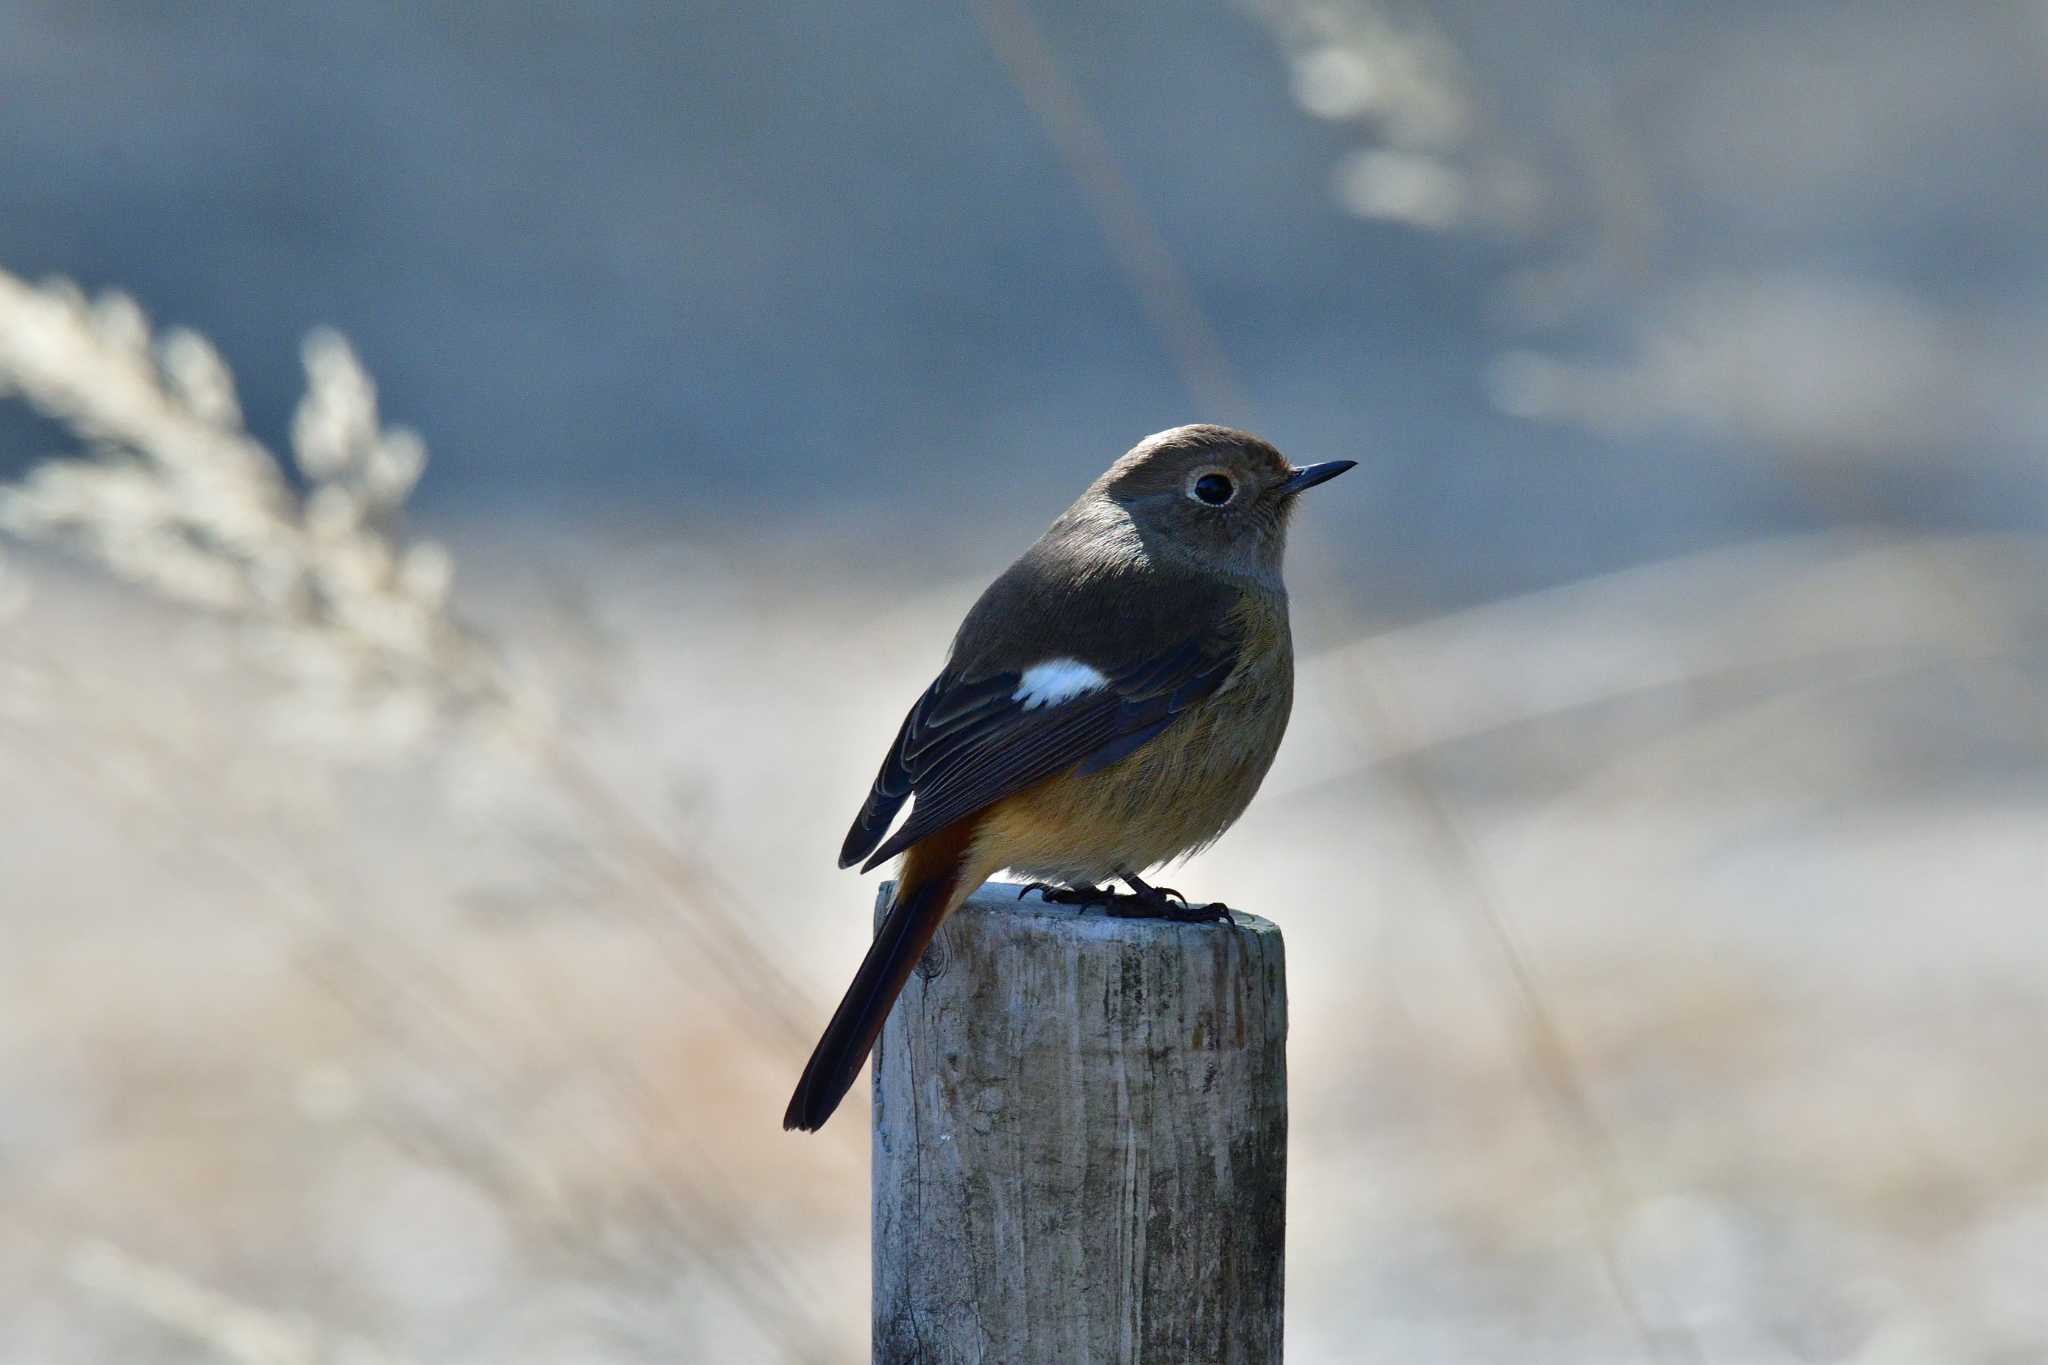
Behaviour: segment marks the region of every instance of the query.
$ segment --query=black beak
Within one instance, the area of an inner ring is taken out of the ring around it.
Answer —
[[[1334,478],[1351,469],[1358,463],[1353,460],[1335,460],[1295,469],[1291,475],[1272,490],[1277,497],[1287,498]]]

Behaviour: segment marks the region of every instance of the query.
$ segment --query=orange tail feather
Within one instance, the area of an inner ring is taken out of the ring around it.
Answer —
[[[892,905],[866,956],[807,1063],[784,1116],[783,1128],[816,1131],[828,1120],[856,1080],[893,1005],[946,916],[974,889],[963,884],[967,851],[978,821],[972,817],[922,839],[908,850]]]

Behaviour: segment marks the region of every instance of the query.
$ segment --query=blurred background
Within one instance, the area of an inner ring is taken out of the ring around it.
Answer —
[[[874,885],[832,868],[843,825],[966,604],[1107,462],[1147,432],[1198,418],[1250,426],[1298,460],[1362,460],[1298,519],[1289,565],[1302,674],[1291,737],[1252,812],[1173,882],[1280,920],[1293,948],[1289,1358],[1300,1361],[2023,1363],[2048,1358],[2048,591],[2048,5],[1280,0],[1204,3],[231,5],[0,1],[0,867],[0,1360],[35,1362],[835,1361],[865,1358],[867,1308],[866,1086],[819,1138],[779,1132],[788,1087],[864,946]]]

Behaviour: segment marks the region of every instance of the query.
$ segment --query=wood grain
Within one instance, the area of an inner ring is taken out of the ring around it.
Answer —
[[[1152,1362],[1259,1365],[1281,1360],[1286,1148],[1285,987],[1283,940],[1272,922],[1240,913],[1238,927],[1121,919],[1018,899],[1016,886],[991,882],[949,919],[889,1017],[876,1053],[873,1135],[874,1360],[881,1364]]]

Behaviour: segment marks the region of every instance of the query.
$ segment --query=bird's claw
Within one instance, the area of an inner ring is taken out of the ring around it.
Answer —
[[[1052,904],[1084,906],[1109,903],[1115,899],[1113,893],[1094,886],[1062,886],[1040,881],[1035,881],[1020,888],[1017,895],[1020,900],[1032,891],[1037,891],[1043,901]]]
[[[1184,898],[1178,904],[1161,895],[1155,897],[1133,895],[1114,898],[1106,911],[1112,917],[1162,919],[1177,923],[1228,923],[1236,927],[1237,922],[1230,907],[1221,901],[1198,905],[1187,903]]]
[[[1118,875],[1134,889],[1132,896],[1116,898],[1107,909],[1109,914],[1120,917],[1160,918],[1179,923],[1203,923],[1226,922],[1235,926],[1236,922],[1228,906],[1220,901],[1197,906],[1190,904],[1182,893],[1173,888],[1152,886],[1133,874],[1126,872]]]
[[[1237,923],[1230,908],[1223,901],[1194,905],[1178,890],[1167,887],[1154,887],[1133,877],[1125,877],[1135,888],[1132,894],[1118,894],[1105,888],[1091,885],[1064,886],[1037,880],[1019,888],[1017,895],[1020,900],[1035,890],[1046,903],[1087,907],[1100,906],[1109,917],[1160,919],[1178,923]]]

